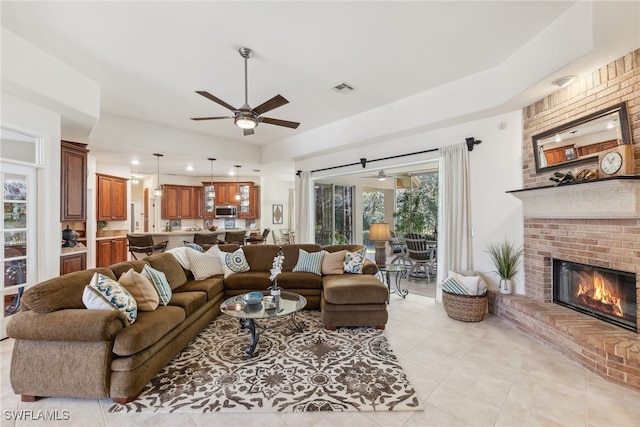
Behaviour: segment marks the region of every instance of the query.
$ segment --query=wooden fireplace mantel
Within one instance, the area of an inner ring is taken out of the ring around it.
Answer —
[[[522,201],[524,218],[598,219],[633,219],[640,218],[640,176],[627,176],[625,177],[606,178],[593,181],[584,181],[557,186],[553,185],[528,189],[515,190],[506,192]]]

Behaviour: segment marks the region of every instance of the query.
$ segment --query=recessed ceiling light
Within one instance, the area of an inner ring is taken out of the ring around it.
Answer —
[[[571,75],[567,76],[561,77],[553,81],[552,84],[553,84],[561,88],[562,88],[568,85],[574,81],[574,80],[578,77],[574,75]]]
[[[193,171],[194,169],[192,165],[188,165],[186,168],[187,171]]]
[[[136,159],[132,159],[130,163],[133,165],[139,165],[139,161]]]

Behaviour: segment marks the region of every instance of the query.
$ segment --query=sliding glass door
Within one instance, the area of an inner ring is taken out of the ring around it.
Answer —
[[[333,244],[353,243],[353,206],[354,186],[326,184],[317,184],[315,187],[315,215],[316,243],[323,246]]]

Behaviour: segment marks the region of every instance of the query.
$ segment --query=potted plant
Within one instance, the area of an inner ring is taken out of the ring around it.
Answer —
[[[503,294],[510,294],[513,292],[513,288],[511,279],[517,273],[517,266],[523,253],[523,247],[516,248],[514,244],[509,242],[505,239],[501,244],[494,243],[487,246],[487,250],[496,269],[496,273],[500,276],[499,292]]]
[[[100,237],[104,235],[104,228],[106,228],[107,224],[107,222],[105,221],[97,221],[96,225],[97,227],[96,237]]]

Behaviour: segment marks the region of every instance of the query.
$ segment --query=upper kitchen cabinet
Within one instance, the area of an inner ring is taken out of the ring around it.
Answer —
[[[197,212],[194,212],[194,186],[169,185],[164,185],[162,193],[162,219],[181,219],[196,218]]]
[[[96,174],[97,178],[97,220],[109,221],[116,220],[127,220],[127,179],[108,175]]]
[[[240,185],[240,193],[241,197],[238,210],[238,218],[245,219],[256,219],[260,217],[259,207],[260,203],[259,186],[247,184],[247,185]]]
[[[202,218],[211,219],[215,218],[215,211],[214,207],[216,199],[215,188],[214,184],[210,182],[203,182],[203,187],[201,192],[202,198],[202,203],[200,204],[199,211],[202,215]]]
[[[61,222],[68,221],[86,221],[86,216],[87,174],[87,159],[88,151],[85,144],[71,142],[65,141],[61,141]]]
[[[215,183],[215,205],[238,205],[238,202],[235,197],[238,192],[238,185],[235,183],[231,183],[224,182],[220,183]]]

